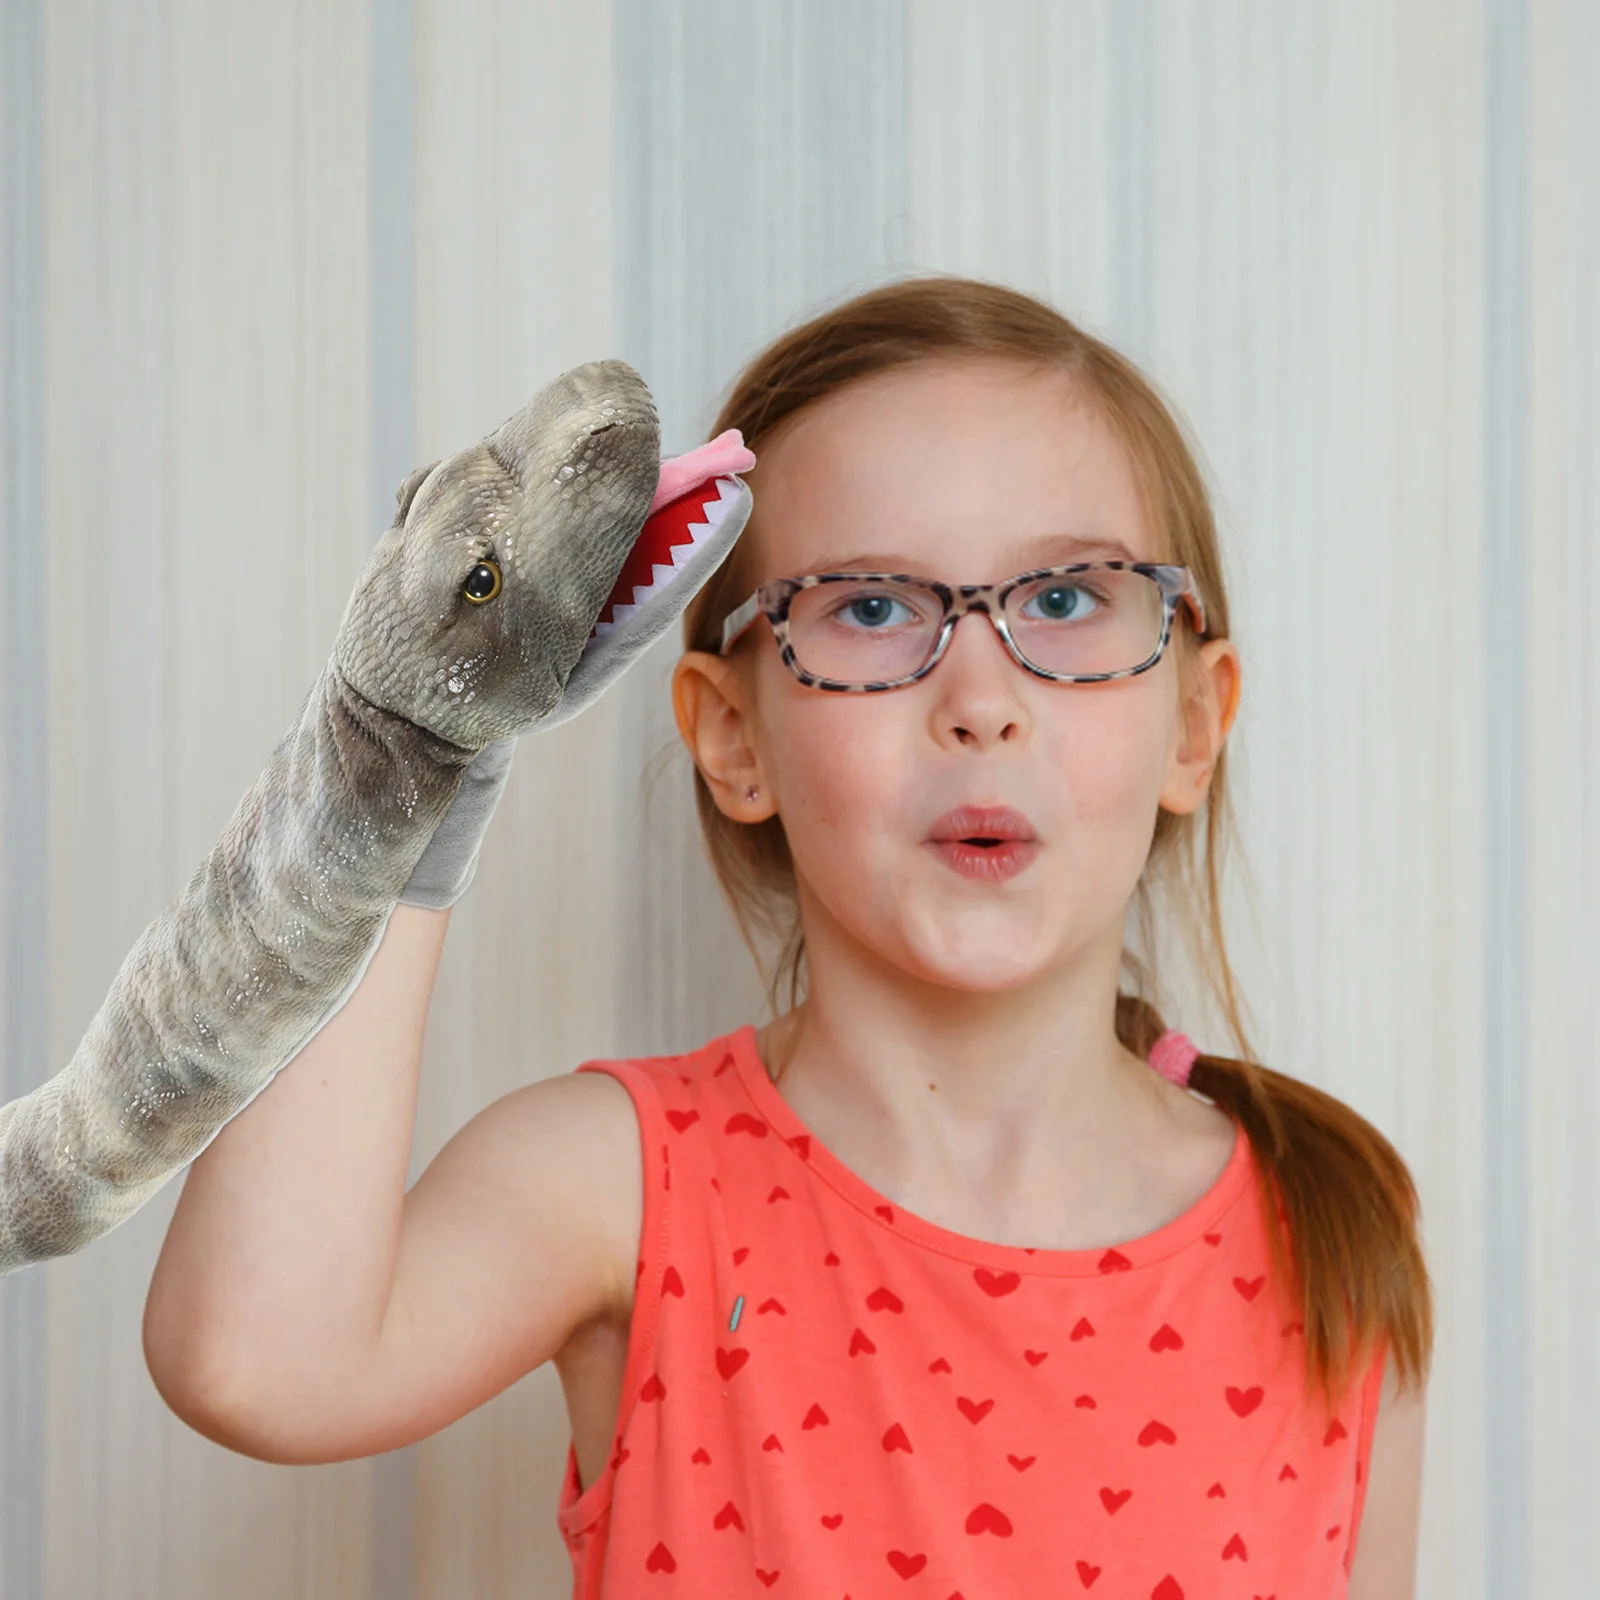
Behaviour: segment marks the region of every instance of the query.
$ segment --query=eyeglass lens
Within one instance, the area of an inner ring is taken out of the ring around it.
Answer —
[[[1156,579],[1139,572],[1111,569],[1034,580],[1012,590],[1005,601],[1005,620],[1018,650],[1032,665],[1057,674],[1096,674],[1123,671],[1143,664],[1155,653],[1163,628],[1164,600]],[[795,593],[789,610],[789,640],[798,663],[813,676],[856,685],[908,677],[926,664],[936,644],[944,610],[937,592],[914,584],[866,578],[820,584]]]

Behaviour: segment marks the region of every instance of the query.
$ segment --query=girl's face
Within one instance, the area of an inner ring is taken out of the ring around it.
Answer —
[[[1159,807],[1188,812],[1199,805],[1237,700],[1237,653],[1227,640],[1203,647],[1188,710],[1181,713],[1175,642],[1146,673],[1105,684],[1052,684],[1016,666],[985,616],[968,615],[957,624],[944,657],[926,679],[891,691],[846,696],[805,687],[783,665],[768,624],[760,620],[725,658],[686,654],[673,684],[681,729],[724,812],[747,823],[780,815],[795,865],[809,949],[845,940],[925,983],[976,991],[1014,988],[1058,971],[1094,945],[1121,947],[1126,908],[1147,859]],[[912,573],[953,583],[999,581],[1032,567],[1094,559],[1170,560],[1144,518],[1128,453],[1063,376],[992,359],[933,360],[861,381],[795,415],[764,443],[748,479],[756,501],[745,540],[755,542],[752,582],[842,568]],[[938,842],[942,819],[963,806],[1020,812],[1034,838],[1021,871],[975,873],[969,852]]]

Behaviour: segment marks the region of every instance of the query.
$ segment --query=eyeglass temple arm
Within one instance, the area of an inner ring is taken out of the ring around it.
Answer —
[[[1192,574],[1181,568],[1186,574],[1183,588],[1178,591],[1177,598],[1188,604],[1197,634],[1202,638],[1206,637],[1207,629],[1205,607]]]
[[[724,619],[720,654],[725,654],[737,638],[754,622],[760,611],[760,596],[756,593]]]

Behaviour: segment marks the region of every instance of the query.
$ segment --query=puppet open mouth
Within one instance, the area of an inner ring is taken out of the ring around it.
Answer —
[[[742,487],[731,474],[753,467],[756,458],[743,444],[739,430],[731,429],[694,450],[662,462],[658,486],[651,509],[594,626],[591,638],[603,638],[642,609],[667,588],[697,549],[714,536],[732,506],[743,498]]]

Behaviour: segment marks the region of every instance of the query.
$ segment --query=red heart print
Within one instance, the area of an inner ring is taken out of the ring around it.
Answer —
[[[871,1311],[887,1311],[893,1313],[903,1313],[904,1306],[900,1298],[887,1288],[879,1286],[866,1297],[866,1306]]]
[[[1008,1517],[998,1508],[989,1503],[985,1502],[979,1504],[970,1512],[965,1524],[966,1532],[973,1537],[987,1532],[1002,1538],[1010,1538],[1013,1533],[1013,1526]]]
[[[692,1464],[711,1464],[711,1458],[706,1450],[702,1447],[698,1447],[693,1454],[691,1458]]]
[[[1226,1492],[1223,1486],[1220,1482],[1214,1482],[1207,1492],[1207,1498],[1226,1498]]]
[[[1026,1361],[1031,1367],[1037,1367],[1047,1358],[1049,1351],[1024,1350],[1023,1354]]]
[[[1137,1441],[1139,1445],[1146,1447],[1159,1443],[1174,1444],[1177,1438],[1175,1432],[1166,1424],[1158,1420],[1152,1420],[1139,1433]]]
[[[1108,1515],[1114,1515],[1126,1502],[1130,1498],[1133,1491],[1129,1489],[1114,1491],[1108,1488],[1103,1488],[1098,1492]]]
[[[666,1392],[665,1387],[658,1374],[652,1374],[642,1385],[640,1391],[640,1401],[650,1403],[664,1399]]]
[[[813,1403],[803,1420],[802,1425],[803,1431],[829,1425],[829,1416],[818,1403]]]
[[[838,1266],[841,1260],[835,1252],[829,1251],[824,1259],[824,1266]]]
[[[683,1282],[675,1267],[668,1265],[663,1273],[662,1290],[663,1294],[681,1298],[685,1292]]]
[[[1150,1338],[1149,1347],[1152,1351],[1159,1353],[1166,1350],[1178,1350],[1184,1348],[1184,1342],[1181,1336],[1166,1322]]]
[[[888,1563],[902,1580],[908,1580],[921,1572],[927,1563],[927,1555],[920,1553],[914,1555],[891,1549],[887,1554]]]
[[[1095,1328],[1086,1317],[1081,1317],[1071,1331],[1070,1339],[1075,1342],[1087,1337],[1095,1337]]]
[[[719,1076],[733,1067],[734,1061],[732,1054],[728,1053],[724,1057],[720,1064],[713,1072],[713,1076]]]
[[[1017,1472],[1024,1472],[1034,1464],[1037,1456],[1020,1457],[1013,1454],[1008,1454],[1006,1460]]]
[[[614,1473],[629,1458],[631,1451],[626,1447],[621,1447],[615,1453],[610,1464]]]
[[[1228,1560],[1233,1559],[1248,1560],[1248,1554],[1246,1546],[1239,1533],[1235,1532],[1222,1550],[1222,1560]]]
[[[756,1575],[766,1588],[770,1588],[775,1584],[780,1575],[779,1571],[765,1571],[759,1567],[755,1569]]]
[[[980,1402],[964,1397],[958,1397],[956,1404],[958,1408],[971,1424],[975,1425],[983,1420],[993,1408],[995,1401],[991,1398]]]
[[[774,1313],[787,1316],[786,1308],[775,1298],[769,1297],[757,1307],[757,1315]]]
[[[1013,1293],[1020,1285],[1020,1275],[1013,1271],[995,1273],[981,1266],[974,1269],[974,1278],[978,1286],[989,1296],[999,1298]]]
[[[700,1120],[700,1113],[696,1110],[679,1111],[670,1109],[666,1114],[667,1119],[674,1129],[680,1133]]]
[[[775,1186],[769,1193],[767,1199],[769,1204],[782,1200],[786,1200],[790,1198],[789,1192],[780,1186]]]
[[[892,1206],[885,1204],[875,1206],[874,1210],[876,1214],[884,1218],[888,1223],[893,1224],[894,1220],[894,1212]]]
[[[876,1354],[876,1347],[872,1340],[858,1327],[853,1333],[848,1352],[851,1358],[860,1353]]]
[[[745,1526],[741,1515],[733,1503],[729,1500],[713,1519],[714,1530],[720,1531],[731,1526],[742,1532]]]
[[[1298,1474],[1291,1464],[1285,1463],[1279,1474],[1279,1481],[1293,1480],[1298,1478]]]
[[[836,1529],[842,1524],[843,1518],[842,1514],[825,1514],[820,1517],[821,1524],[830,1531]]]
[[[795,1136],[787,1141],[791,1148],[804,1160],[809,1160],[811,1139],[809,1135],[802,1134]]]
[[[725,1350],[719,1346],[716,1351],[716,1364],[720,1375],[725,1382],[737,1374],[748,1361],[750,1352],[745,1348],[737,1348],[730,1350]]]
[[[1335,1525],[1327,1530],[1325,1537],[1328,1542],[1334,1541],[1338,1536],[1341,1530],[1342,1525]]]
[[[1220,1233],[1212,1232],[1208,1232],[1203,1235],[1204,1242],[1209,1245],[1215,1247],[1220,1246],[1223,1237]]]
[[[1325,1446],[1330,1446],[1339,1440],[1347,1437],[1347,1431],[1340,1420],[1336,1418],[1331,1423],[1326,1433],[1323,1441]]]
[[[762,1443],[763,1452],[773,1452],[784,1453],[781,1442],[776,1434],[769,1434]]]
[[[1101,1574],[1101,1568],[1081,1559],[1076,1562],[1076,1568],[1081,1584],[1085,1589],[1090,1588]]]
[[[932,1362],[928,1369],[931,1374],[950,1374],[953,1369],[945,1358],[939,1357]]]
[[[737,1133],[746,1133],[756,1138],[765,1138],[768,1131],[768,1125],[756,1116],[745,1113],[737,1113],[730,1117],[725,1125],[725,1133],[731,1135]]]
[[[647,1572],[654,1573],[658,1572],[673,1573],[676,1569],[676,1562],[669,1548],[662,1542],[658,1542],[649,1554],[645,1563]]]
[[[1113,1272],[1131,1270],[1132,1262],[1125,1256],[1115,1249],[1109,1249],[1103,1254],[1098,1264],[1102,1274]]]
[[[1151,1592],[1151,1600],[1184,1600],[1184,1592],[1176,1580],[1169,1574],[1163,1578]]]
[[[1097,1409],[1097,1402],[1091,1395],[1081,1394],[1075,1398],[1074,1404],[1077,1409]]]
[[[1241,1418],[1250,1415],[1261,1403],[1265,1393],[1261,1386],[1255,1386],[1244,1391],[1232,1385],[1225,1389],[1225,1397],[1231,1409]]]
[[[735,1265],[740,1265],[750,1255],[750,1247],[738,1247],[732,1253],[732,1260]]]
[[[1250,1280],[1239,1277],[1233,1278],[1233,1285],[1240,1295],[1248,1301],[1254,1301],[1266,1282],[1266,1277],[1262,1275]]]
[[[914,1453],[908,1437],[902,1425],[896,1422],[883,1434],[882,1447],[885,1452],[903,1451],[907,1453]]]
[[[720,1182],[716,1176],[712,1176],[709,1180],[711,1187],[719,1194],[721,1193]],[[666,1186],[670,1187],[670,1183]]]

